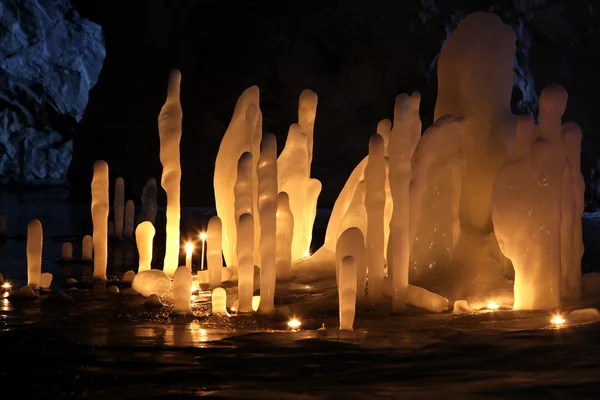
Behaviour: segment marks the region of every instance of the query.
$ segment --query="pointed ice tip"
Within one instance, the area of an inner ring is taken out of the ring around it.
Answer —
[[[377,125],[377,133],[381,135],[384,132],[389,133],[390,130],[392,125],[391,120],[387,119],[382,119]]]
[[[419,92],[417,90],[410,95],[410,108],[413,110],[419,110],[420,103],[421,99],[421,96]]]
[[[540,113],[551,113],[562,116],[566,109],[568,98],[568,94],[565,88],[560,85],[556,84],[551,84],[543,89],[540,96]]]
[[[177,69],[175,69],[170,72],[168,84],[168,98],[175,97],[179,98],[180,87],[181,79],[181,72]]]
[[[108,164],[103,160],[96,160],[93,167],[94,172],[99,171],[101,171],[105,169],[108,169]]]
[[[299,99],[300,107],[312,106],[316,105],[318,100],[318,96],[315,92],[310,89],[307,88],[302,91]]]

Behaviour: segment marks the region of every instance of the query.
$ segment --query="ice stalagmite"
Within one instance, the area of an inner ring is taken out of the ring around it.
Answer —
[[[563,177],[561,205],[562,214],[561,225],[561,252],[562,266],[561,297],[566,300],[576,301],[581,299],[581,261],[584,250],[582,235],[582,216],[584,208],[584,196],[585,186],[583,177],[580,171],[580,161],[582,133],[578,125],[574,123],[564,123],[563,128],[563,133],[566,150],[567,163]]]
[[[240,219],[243,214],[249,214],[254,215],[253,188],[253,162],[253,158],[252,153],[246,151],[240,158],[238,162],[237,175],[236,182],[234,188],[234,213],[235,217],[238,221],[236,229],[239,229],[239,223]],[[237,268],[240,264],[238,259],[238,265],[234,265],[233,268]],[[239,242],[237,246],[239,254]]]
[[[263,137],[260,158],[257,166],[258,184],[258,209],[260,221],[260,240],[259,244],[260,258],[260,299],[259,312],[264,313],[271,313],[274,309],[274,297],[276,282],[276,235],[278,183],[277,178],[277,144],[275,136],[267,133]]]
[[[355,298],[359,300],[364,297],[365,291],[366,276],[365,249],[364,236],[360,229],[353,227],[344,231],[339,238],[336,247],[336,276],[338,280],[338,288],[340,281],[340,266],[342,265],[342,261],[346,256],[350,256],[353,258],[355,265],[355,272],[354,274],[356,282],[356,294]]]
[[[342,232],[349,228],[354,227],[358,228],[365,236],[367,229],[367,214],[365,206],[366,190],[366,184],[364,180],[361,180],[357,185],[353,198],[344,216],[340,225]]]
[[[409,236],[409,187],[411,176],[411,159],[421,134],[421,123],[418,115],[420,96],[417,92],[410,96],[403,94],[396,98],[394,113],[394,120],[390,136],[389,148],[390,158],[389,177],[393,202],[393,211],[390,223],[390,237],[388,246],[391,250],[391,260],[388,260],[388,266],[391,270],[392,284],[392,302],[394,311],[403,311],[407,305],[407,297],[409,274],[410,243]]]
[[[153,246],[153,241],[155,234],[155,229],[153,225],[150,221],[144,221],[137,226],[135,233],[137,248],[139,256],[139,262],[138,273],[142,271],[150,270],[151,266]]]
[[[123,234],[125,238],[129,239],[133,239],[135,222],[135,208],[133,200],[127,200],[125,208],[125,216],[124,220],[125,222]]]
[[[298,124],[301,131],[306,135],[307,139],[308,176],[310,176],[310,171],[313,157],[314,129],[318,99],[317,94],[309,89],[304,89],[299,97],[298,118]]]
[[[156,202],[157,192],[156,181],[153,177],[147,181],[147,182],[143,190],[142,195],[142,204],[144,216],[144,220],[151,222],[154,226],[157,210],[157,200]]]
[[[253,312],[252,304],[254,277],[254,259],[253,255],[254,243],[254,219],[252,214],[246,213],[240,216],[237,232],[238,236],[237,244],[238,248],[237,252],[238,266],[238,285],[239,313]]]
[[[355,260],[352,256],[344,256],[340,262],[339,268],[338,290],[339,310],[340,330],[345,330],[352,331],[354,322],[357,296],[357,282],[356,278],[357,266]]]
[[[181,135],[182,111],[180,101],[180,91],[181,73],[177,70],[170,73],[167,98],[162,108],[158,119],[160,142],[160,159],[163,169],[162,173],[161,184],[166,193],[167,198],[166,215],[166,240],[164,264],[163,270],[169,275],[173,275],[178,266],[180,242],[180,182],[181,178],[180,151],[179,147]]]
[[[316,212],[316,201],[321,190],[321,183],[315,179],[310,179],[309,170],[308,136],[303,132],[299,124],[291,124],[284,149],[278,159],[278,191],[288,193],[290,202],[290,208],[294,217],[294,232],[292,240],[292,261],[308,256],[310,249],[310,243],[312,239],[312,229]]]
[[[73,258],[73,247],[71,243],[69,242],[65,242],[62,247],[61,254],[61,259],[64,261],[71,261]]]
[[[224,315],[228,316],[229,315],[226,309],[226,298],[227,294],[225,289],[220,287],[216,287],[212,292],[211,298],[212,302],[212,314],[217,315]]]
[[[92,236],[88,235],[85,235],[82,240],[82,254],[81,259],[82,261],[89,262],[93,260],[93,240]]]
[[[516,119],[510,108],[513,85],[513,67],[516,47],[514,31],[495,14],[473,13],[462,20],[443,46],[438,61],[438,93],[434,116],[435,121],[448,114],[461,118],[464,165],[459,208],[460,232],[452,256],[453,275],[449,292],[454,298],[465,299],[473,296],[486,297],[502,279],[503,259],[494,258],[494,248],[492,214],[492,195],[495,179],[508,157],[508,150],[516,129]]]
[[[115,181],[113,210],[114,214],[114,236],[118,239],[122,239],[123,237],[124,222],[125,210],[125,196],[124,179],[121,177],[117,177]]]
[[[190,269],[184,266],[179,266],[174,273],[173,282],[174,306],[174,311],[179,314],[187,314],[191,313],[190,303],[191,293],[191,289],[193,281],[192,275]]]
[[[384,251],[384,233],[385,189],[386,177],[384,140],[381,135],[375,134],[370,138],[369,145],[369,155],[367,165],[365,169],[365,188],[366,190],[365,201],[367,219],[366,240],[366,259],[368,279],[368,294],[370,302],[378,302],[383,299],[384,287],[384,268],[385,264]]]
[[[43,230],[41,222],[37,219],[33,219],[28,223],[27,230],[27,270],[28,286],[35,288],[40,287],[41,281],[42,254],[43,242]]]
[[[276,260],[277,280],[285,281],[291,279],[291,264],[292,258],[291,254],[294,219],[289,204],[289,198],[288,194],[284,192],[279,192],[277,198],[276,231]]]
[[[216,288],[221,285],[222,279],[222,226],[220,218],[218,216],[214,216],[208,221],[207,234],[207,267],[210,287]]]
[[[223,255],[228,266],[237,265],[237,248],[236,243],[237,235],[236,231],[239,215],[236,216],[234,208],[234,189],[238,161],[243,153],[250,152],[253,157],[252,175],[253,179],[253,204],[257,204],[258,187],[257,183],[256,166],[260,152],[260,143],[262,135],[262,117],[259,107],[259,87],[253,86],[243,92],[236,104],[231,121],[221,142],[215,163],[214,182],[215,199],[217,214],[221,219],[223,232]],[[256,224],[258,228],[258,218]]]
[[[93,178],[91,185],[92,199],[91,209],[93,226],[93,236],[94,266],[93,277],[97,279],[106,280],[106,275],[108,252],[108,225],[109,203],[109,172],[108,165],[104,160],[99,160],[94,163]]]
[[[412,176],[410,186],[410,218],[409,222],[411,253],[411,282],[427,287],[440,288],[442,282],[449,282],[453,272],[451,267],[452,253],[460,229],[458,212],[463,163],[460,134],[461,130],[460,120],[449,115],[439,119],[425,131],[417,146],[412,158]]]

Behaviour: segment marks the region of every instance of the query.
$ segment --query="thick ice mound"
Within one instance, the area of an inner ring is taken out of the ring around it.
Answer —
[[[164,271],[153,269],[151,270],[143,271],[136,275],[132,284],[132,289],[133,289],[145,297],[149,297],[150,295],[155,294],[158,296],[162,296],[170,290],[171,286],[171,281],[168,275]]]

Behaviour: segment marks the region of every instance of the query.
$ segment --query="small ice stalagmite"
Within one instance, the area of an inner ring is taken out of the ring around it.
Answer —
[[[93,233],[94,265],[93,277],[97,279],[106,280],[106,275],[108,252],[108,237],[109,191],[109,172],[108,165],[105,161],[99,160],[94,163],[93,179],[91,184],[92,198],[91,210],[93,225]]]
[[[584,250],[582,234],[582,216],[584,209],[584,198],[585,184],[580,169],[581,141],[582,137],[581,129],[573,123],[564,123],[563,128],[563,134],[566,151],[567,162],[563,177],[562,186],[561,211],[562,215],[561,224],[561,298],[570,301],[579,301],[582,295],[581,262]]]
[[[180,148],[182,113],[180,101],[180,91],[181,73],[176,70],[171,72],[169,79],[167,99],[162,108],[158,119],[160,142],[160,160],[163,168],[161,180],[161,184],[166,193],[167,200],[166,211],[166,240],[164,264],[163,270],[172,277],[178,267],[180,240],[180,183],[181,179]]]
[[[209,285],[214,288],[220,286],[222,282],[222,225],[221,220],[218,216],[214,216],[208,221],[207,234],[207,266],[209,278]]]
[[[259,245],[260,259],[260,301],[259,312],[264,313],[271,313],[274,309],[274,298],[276,282],[276,234],[278,185],[277,176],[277,143],[274,134],[265,134],[263,138],[260,158],[257,167],[258,183],[259,187],[258,194],[258,209],[260,221],[260,241]]]
[[[123,233],[125,238],[129,239],[133,239],[135,222],[135,208],[133,200],[127,200],[125,208],[125,215],[124,222],[125,220],[124,231]]]
[[[340,276],[340,267],[342,264],[342,260],[347,256],[351,256],[354,262],[355,267],[356,293],[356,299],[360,300],[360,299],[364,298],[365,292],[366,275],[365,252],[365,246],[364,237],[362,231],[354,226],[345,230],[340,236],[337,243],[335,255],[336,259],[336,275],[339,288]]]
[[[93,239],[91,235],[85,235],[82,240],[82,253],[81,260],[85,262],[89,262],[93,260]]]
[[[125,210],[125,196],[124,179],[121,177],[117,177],[115,182],[114,193],[114,201],[113,205],[114,217],[114,236],[118,239],[122,239],[123,237],[124,222]]]
[[[138,273],[142,271],[149,270],[151,269],[151,265],[153,248],[153,241],[155,234],[155,229],[150,221],[144,221],[137,226],[135,234],[138,253],[139,255],[139,262]]]
[[[420,96],[417,92],[409,96],[405,94],[399,95],[396,99],[394,114],[394,120],[390,136],[389,148],[390,158],[390,166],[389,177],[393,202],[393,211],[390,223],[390,241],[387,248],[391,248],[391,260],[388,260],[388,266],[391,270],[393,294],[392,301],[394,311],[404,311],[407,306],[407,295],[408,287],[410,246],[408,221],[410,216],[409,209],[409,188],[411,176],[411,159],[421,135],[421,124],[418,115]]]
[[[27,226],[27,268],[28,286],[35,288],[40,287],[41,279],[42,256],[43,240],[43,230],[41,222],[37,219],[32,219]]]
[[[71,243],[69,242],[65,242],[62,247],[61,254],[61,259],[64,261],[71,261],[73,258],[73,247]]]
[[[384,287],[384,268],[385,264],[384,249],[384,216],[386,195],[385,190],[386,177],[384,140],[381,135],[375,134],[370,138],[369,145],[369,155],[367,165],[365,169],[365,180],[366,188],[365,202],[367,218],[366,243],[366,259],[368,279],[368,295],[371,302],[379,302],[383,299]]]
[[[147,182],[143,190],[141,199],[143,208],[144,220],[151,222],[154,226],[157,212],[157,188],[156,181],[153,177],[147,181]]]
[[[237,252],[236,233],[239,215],[234,214],[234,196],[235,176],[239,159],[244,152],[250,152],[253,157],[253,204],[257,204],[257,197],[258,191],[256,167],[260,152],[260,143],[262,135],[262,116],[259,106],[259,91],[257,86],[252,86],[243,92],[236,103],[232,118],[220,144],[215,164],[214,181],[215,203],[217,211],[217,215],[221,218],[223,235],[222,244],[224,257],[227,267],[238,265],[236,257]],[[258,228],[258,218],[256,224]]]
[[[285,281],[291,279],[291,255],[294,220],[289,204],[289,195],[285,192],[279,192],[277,198],[276,231],[276,262],[277,280]]]
[[[357,268],[355,260],[352,256],[345,256],[342,259],[338,268],[339,269],[338,290],[339,308],[340,330],[345,330],[352,331],[354,322],[357,296],[357,281],[356,276]]]
[[[247,312],[252,312],[252,303],[254,280],[254,259],[253,255],[254,243],[254,220],[252,214],[246,213],[240,216],[237,232],[238,232],[238,252],[237,256],[238,262],[238,288],[239,308],[238,312],[242,313]]]
[[[191,295],[191,289],[193,282],[192,275],[190,269],[184,266],[181,266],[176,269],[173,280],[174,306],[174,311],[179,314],[187,314],[191,313],[190,303]]]
[[[230,316],[226,309],[226,302],[227,294],[225,289],[220,287],[216,287],[218,288],[213,289],[211,297],[212,303],[212,314],[217,315],[221,315]]]

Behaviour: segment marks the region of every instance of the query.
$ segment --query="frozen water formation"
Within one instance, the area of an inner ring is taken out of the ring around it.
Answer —
[[[144,296],[148,297],[153,294],[161,297],[171,289],[171,280],[167,274],[163,271],[154,269],[138,272],[132,283],[132,289]],[[190,289],[188,285],[188,293]]]
[[[99,160],[94,163],[92,185],[91,183],[92,199],[91,209],[93,226],[93,236],[94,263],[93,276],[97,279],[106,280],[106,275],[108,252],[108,225],[109,203],[109,172],[108,165],[105,161]]]
[[[167,99],[160,112],[158,119],[160,142],[160,159],[163,169],[162,173],[161,184],[167,195],[167,213],[166,242],[164,264],[164,270],[169,276],[173,275],[178,266],[179,252],[180,245],[179,241],[180,233],[180,183],[181,177],[180,154],[179,148],[181,136],[182,111],[180,101],[180,91],[181,73],[176,70],[171,73],[169,80]]]
[[[69,242],[65,242],[62,247],[61,254],[61,259],[64,261],[71,261],[73,258],[73,247],[71,243]]]
[[[176,269],[173,280],[174,304],[174,311],[179,314],[187,314],[191,313],[190,303],[191,293],[191,289],[193,281],[192,275],[190,269],[185,266],[181,266]]]
[[[212,292],[211,298],[212,302],[212,313],[216,315],[222,315],[229,316],[229,315],[226,309],[226,302],[227,294],[225,289],[218,287],[220,288],[215,288]]]
[[[84,262],[91,262],[93,259],[93,239],[91,235],[85,235],[82,240],[82,253],[81,260]]]
[[[146,271],[151,269],[153,242],[155,234],[155,229],[153,225],[150,221],[141,222],[136,229],[135,234],[139,259],[138,273],[142,271]]]
[[[210,287],[216,288],[221,285],[222,281],[222,224],[220,219],[218,216],[214,216],[208,221],[207,234],[207,259],[208,279]]]
[[[43,230],[41,222],[37,219],[32,219],[27,226],[27,273],[28,281],[27,285],[35,288],[39,288],[41,283],[42,251],[43,245]]]

